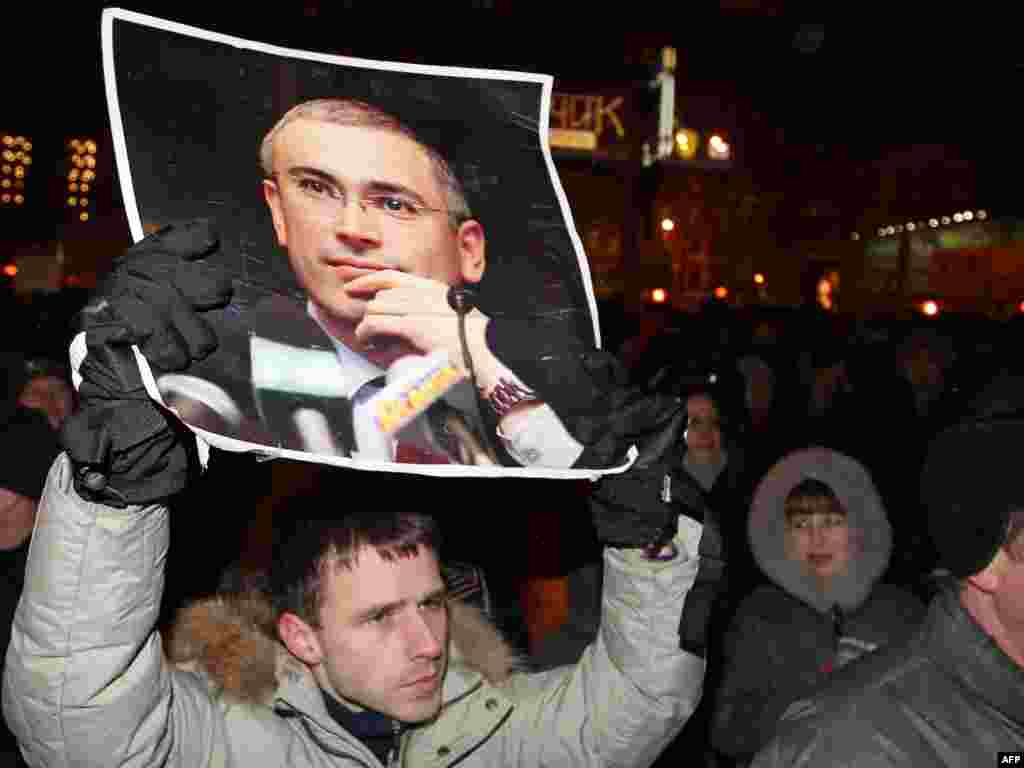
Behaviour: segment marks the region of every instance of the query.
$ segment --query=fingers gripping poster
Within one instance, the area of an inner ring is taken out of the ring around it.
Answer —
[[[523,372],[524,350],[540,349],[555,338],[580,346],[601,346],[591,276],[546,141],[552,78],[543,75],[362,60],[277,47],[111,8],[103,16],[104,71],[120,181],[133,239],[161,251],[160,238],[185,238],[210,226],[218,242],[201,263],[210,275],[223,270],[234,288],[229,305],[197,313],[217,337],[216,351],[179,371],[140,363],[148,389],[207,442],[219,448],[361,468],[447,475],[593,476],[600,472],[581,462],[585,447]]]

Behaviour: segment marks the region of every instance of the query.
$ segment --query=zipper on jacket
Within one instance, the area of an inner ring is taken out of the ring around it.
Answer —
[[[401,729],[400,723],[396,720],[392,720],[392,724],[393,744],[388,754],[388,768],[394,768],[397,764],[397,759],[400,751]]]
[[[840,646],[840,639],[843,633],[843,621],[844,619],[842,611],[838,604],[834,604],[831,610],[832,625],[834,636],[834,652],[838,658],[838,654]]]

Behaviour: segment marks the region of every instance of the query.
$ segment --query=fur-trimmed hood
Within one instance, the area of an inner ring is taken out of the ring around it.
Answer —
[[[285,670],[306,669],[288,651],[277,638],[275,613],[269,599],[262,593],[254,591],[240,594],[219,595],[193,603],[182,610],[171,629],[168,647],[168,658],[176,664],[201,670],[223,694],[235,700],[268,704],[272,701],[282,681]],[[460,663],[493,684],[501,684],[515,671],[522,668],[521,660],[493,624],[475,607],[453,599],[449,605],[449,666]]]
[[[852,458],[826,448],[815,447],[791,453],[774,465],[760,482],[754,494],[749,521],[749,536],[752,552],[758,565],[771,581],[820,612],[827,612],[836,604],[845,611],[854,610],[862,604],[888,565],[892,544],[892,533],[882,501],[866,469]],[[852,556],[846,573],[833,578],[825,592],[803,567],[786,556],[784,502],[794,487],[807,478],[819,480],[831,488],[846,511],[851,531]]]

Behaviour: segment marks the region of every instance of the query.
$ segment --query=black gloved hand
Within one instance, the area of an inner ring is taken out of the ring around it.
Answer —
[[[593,385],[602,388],[601,394],[593,399],[586,411],[580,414],[575,423],[575,437],[586,447],[587,466],[611,466],[623,460],[630,446],[642,447],[639,458],[650,465],[663,460],[666,453],[675,446],[685,427],[685,413],[680,422],[674,421],[681,411],[685,412],[685,405],[679,397],[663,393],[630,388],[622,384],[615,371],[618,361],[606,353],[596,352],[582,357],[583,365]]]
[[[165,499],[183,490],[198,465],[195,439],[177,419],[148,396],[130,345],[136,344],[157,370],[180,370],[211,353],[218,342],[209,324],[196,312],[225,305],[231,297],[231,281],[201,260],[218,242],[208,222],[199,222],[181,227],[164,229],[140,242],[121,257],[80,316],[88,352],[78,368],[80,409],[63,426],[60,439],[74,466],[76,488],[83,497],[117,506],[147,503]]]
[[[728,575],[727,558],[719,511],[709,505],[705,496],[693,479],[684,474],[679,459],[670,469],[673,502],[682,513],[692,517],[702,523],[702,530],[698,549],[699,565],[696,578],[686,597],[679,628],[680,648],[701,657],[706,656],[709,632],[715,607],[720,604],[719,599],[728,588]]]
[[[699,563],[697,575],[686,597],[679,628],[680,648],[701,657],[706,656],[708,632],[712,612],[725,586],[726,564],[721,528],[716,515],[692,480],[682,475],[680,446],[688,417],[684,400],[652,394],[637,393],[624,399],[620,410],[611,413],[605,433],[623,437],[636,443],[640,452],[636,461],[624,474],[602,476],[591,498],[591,508],[599,539],[611,546],[644,549],[648,557],[656,558],[677,533],[679,515],[691,517],[703,525],[698,549]]]
[[[204,258],[218,248],[219,239],[211,221],[198,220],[184,225],[167,227],[147,237],[128,250],[115,263],[112,271],[101,283],[83,314],[84,325],[88,323],[90,313],[109,306],[131,334],[149,363],[160,371],[184,370],[193,361],[203,359],[217,347],[217,339],[211,325],[198,313],[227,305],[233,293],[230,277]]]
[[[625,473],[603,476],[596,484],[590,500],[594,522],[598,537],[602,542],[615,547],[644,547],[654,553],[671,540],[676,531],[678,515],[683,511],[671,492],[671,458],[687,422],[685,406],[678,398],[635,394],[620,396],[619,408],[610,413],[603,426],[602,440],[616,440],[628,445],[637,445],[639,453],[636,461]]]

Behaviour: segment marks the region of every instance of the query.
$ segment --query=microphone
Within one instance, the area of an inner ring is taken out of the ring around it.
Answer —
[[[450,363],[446,352],[439,351],[427,356],[409,355],[398,359],[388,368],[385,387],[367,399],[365,410],[360,406],[354,410],[354,426],[358,441],[379,445],[380,438],[385,436],[408,441],[438,455],[447,454],[459,463],[471,465],[492,465],[498,463],[461,416],[475,401],[475,394],[467,377]],[[433,439],[443,434],[449,438],[442,447],[430,447]],[[421,430],[415,422],[422,417]]]

